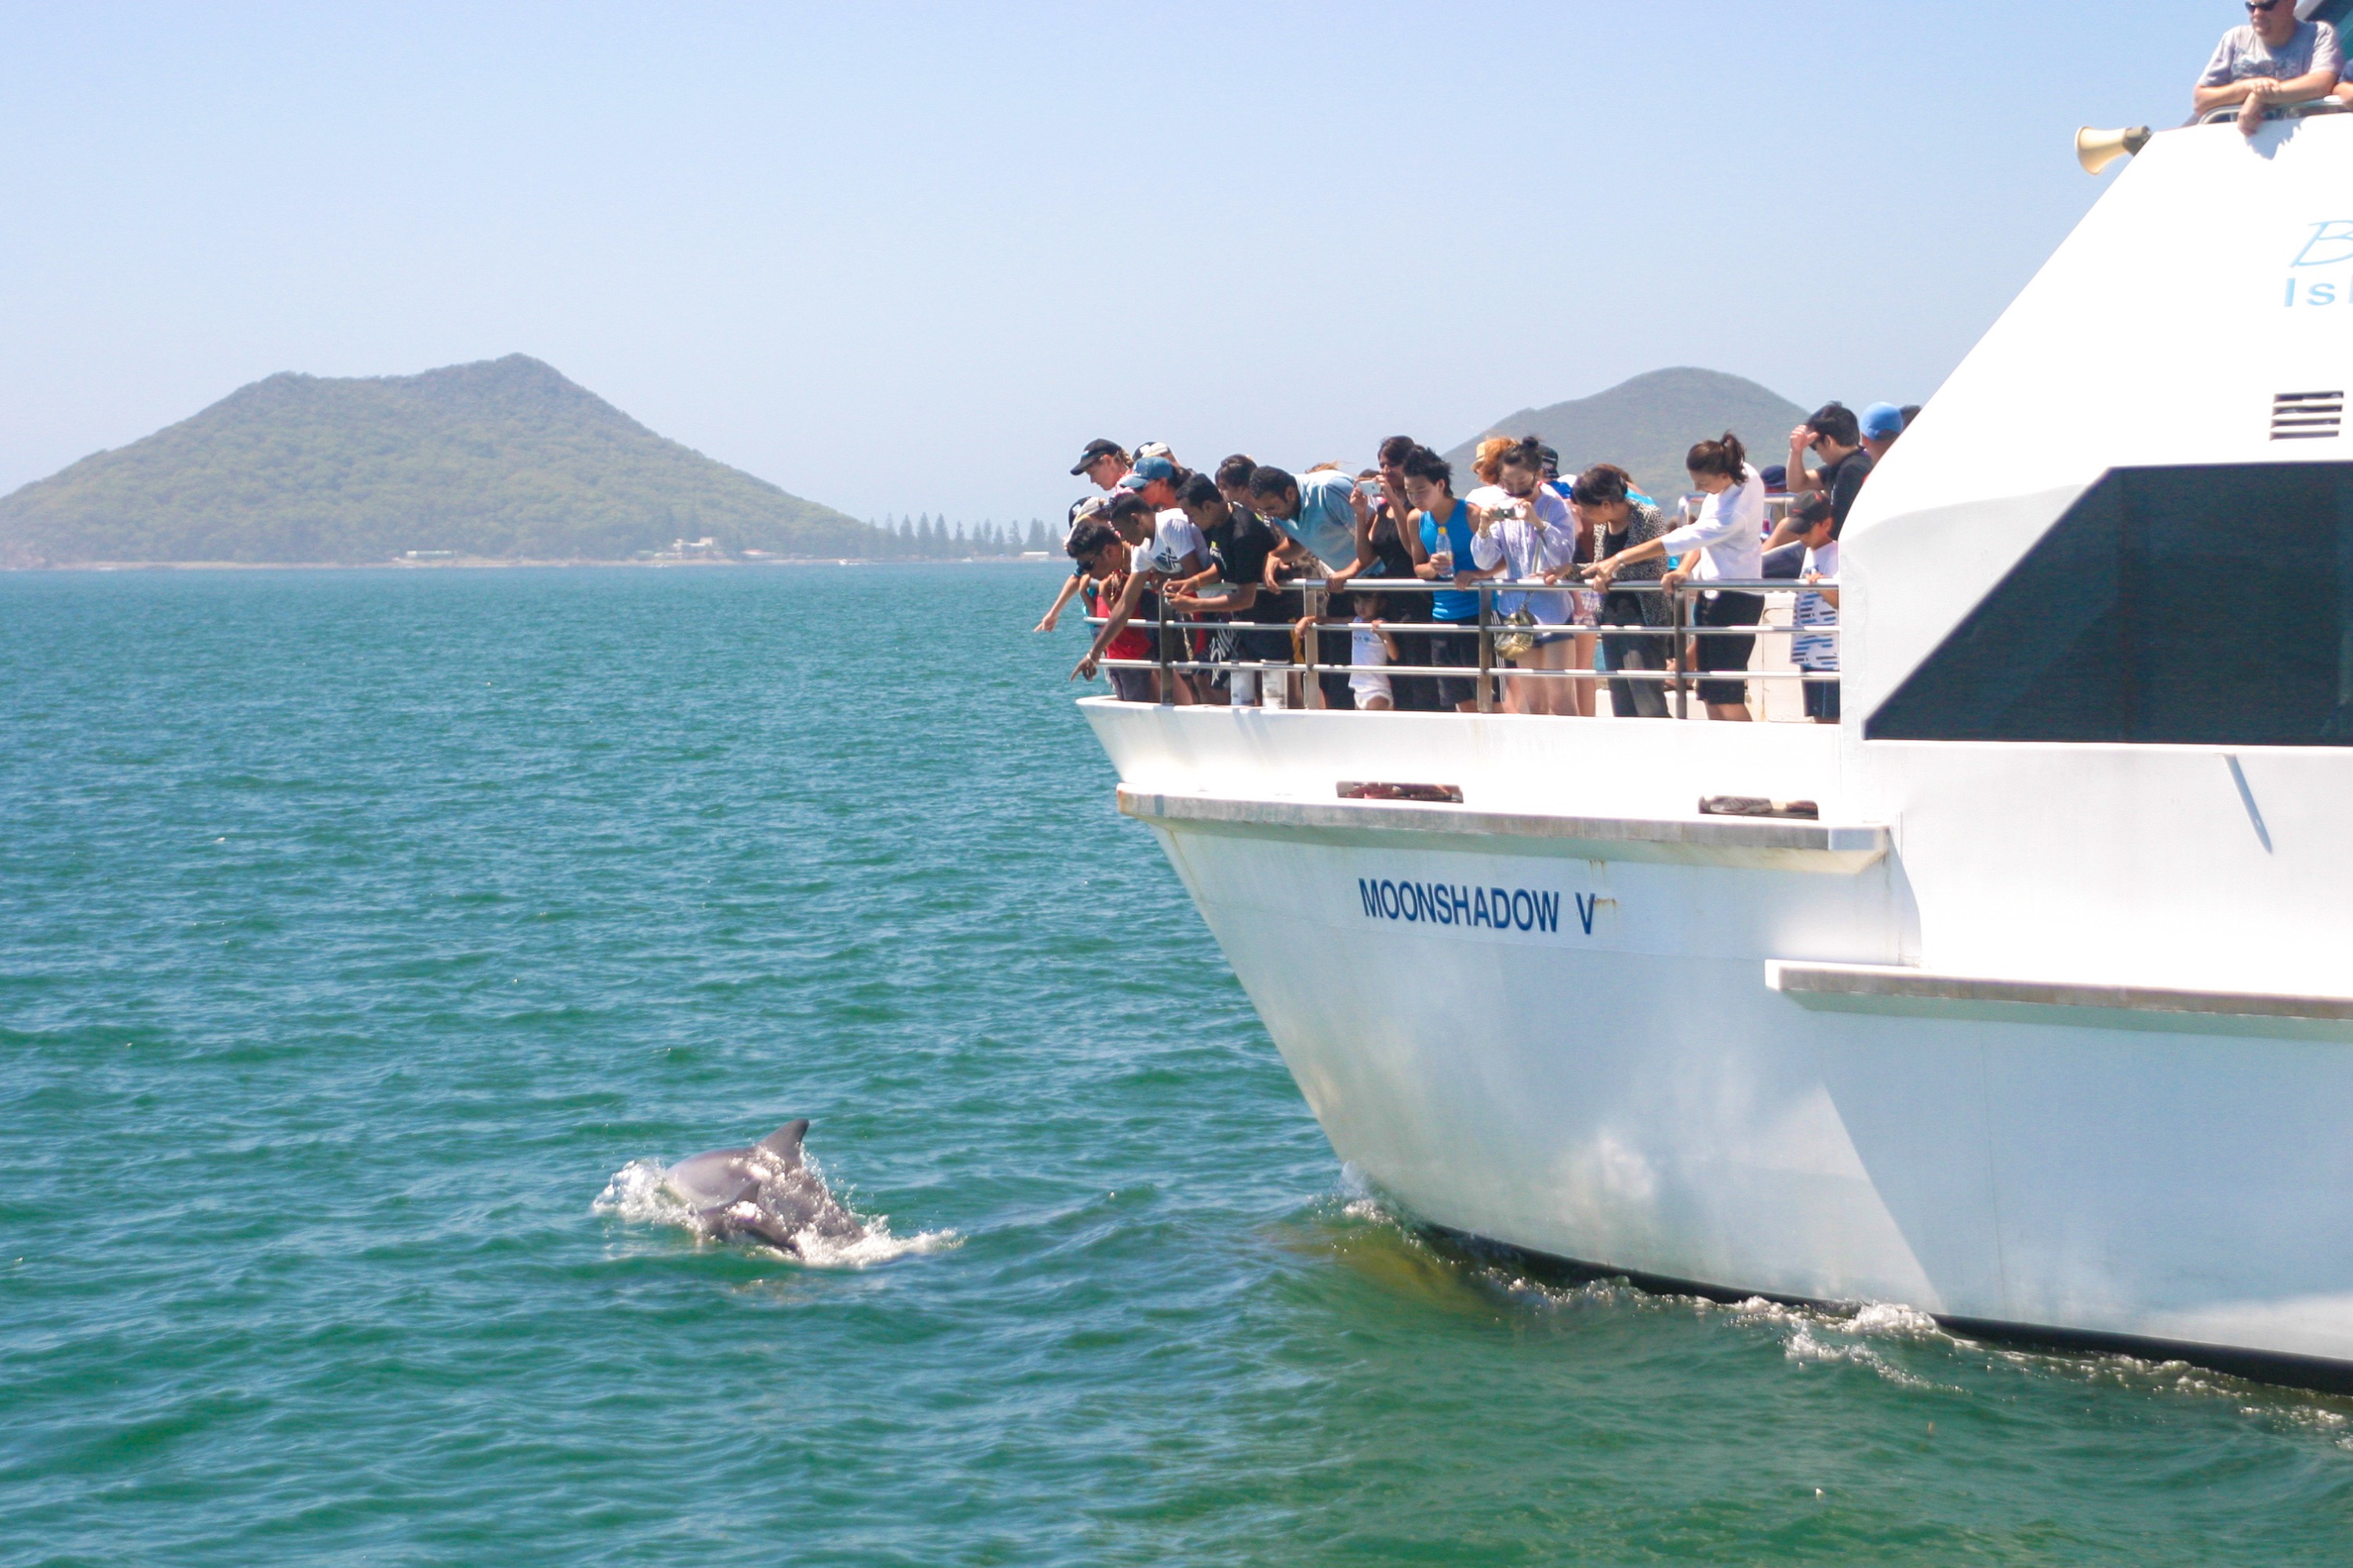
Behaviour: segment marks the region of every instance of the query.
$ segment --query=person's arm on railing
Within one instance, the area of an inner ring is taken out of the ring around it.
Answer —
[[[1218,598],[1204,598],[1190,594],[1172,591],[1165,596],[1171,609],[1183,612],[1198,613],[1239,612],[1251,609],[1255,604],[1259,589],[1257,584],[1246,584],[1232,589],[1229,595]]]
[[[2250,78],[2211,88],[2199,87],[2192,95],[2195,113],[2200,119],[2216,109],[2240,105],[2240,123],[2251,132],[2269,110],[2327,97],[2337,87],[2337,71],[2317,69],[2284,81],[2265,78]]]
[[[2243,103],[2260,90],[2276,88],[2279,83],[2269,78],[2249,78],[2213,86],[2199,85],[2193,89],[2193,115],[2200,119],[2214,110]]]
[[[1187,576],[1171,579],[1166,586],[1168,593],[1173,596],[1197,595],[1201,588],[1218,585],[1223,581],[1223,568],[1214,555],[1205,568]]]
[[[1586,580],[1593,586],[1606,590],[1611,587],[1616,576],[1626,567],[1648,560],[1662,558],[1668,555],[1666,539],[1662,536],[1630,546],[1583,568]]]
[[[2306,74],[2279,84],[2274,92],[2265,95],[2273,106],[2295,104],[2329,97],[2337,86],[2342,68],[2341,55],[2338,63],[2324,66],[2316,58],[2316,68]]]
[[[1269,593],[1281,593],[1286,586],[1280,578],[1279,571],[1285,568],[1313,572],[1320,567],[1318,560],[1307,547],[1286,535],[1282,535],[1276,546],[1269,551],[1263,575],[1263,586]]]
[[[1609,589],[1618,572],[1627,566],[1668,556],[1668,539],[1664,536],[1632,546],[1586,568],[1587,582],[1602,590]],[[1695,547],[1683,557],[1683,564],[1662,574],[1656,580],[1662,590],[1672,593],[1690,580],[1700,554]],[[1701,525],[1693,524],[1676,531],[1680,535],[1690,535]],[[1711,533],[1710,542],[1730,531],[1719,530]]]

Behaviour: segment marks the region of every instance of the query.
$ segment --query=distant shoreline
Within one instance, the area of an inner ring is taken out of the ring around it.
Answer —
[[[668,569],[756,568],[805,566],[854,567],[915,565],[995,566],[1050,565],[1052,556],[911,558],[802,556],[776,557],[755,561],[700,559],[648,560],[637,559],[534,559],[472,558],[430,561],[322,562],[98,561],[0,567],[0,572],[28,574],[57,572],[207,571],[229,572],[278,570],[317,571],[399,570],[415,571],[528,568],[605,568]]]

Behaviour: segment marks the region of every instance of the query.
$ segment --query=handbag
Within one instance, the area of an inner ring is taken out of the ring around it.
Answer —
[[[1497,632],[1493,640],[1496,657],[1515,662],[1529,653],[1535,644],[1535,634],[1533,629],[1537,623],[1532,612],[1525,607],[1512,612],[1503,622],[1504,630]]]

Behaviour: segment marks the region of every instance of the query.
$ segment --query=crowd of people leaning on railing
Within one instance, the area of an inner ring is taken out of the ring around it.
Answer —
[[[1837,721],[1837,541],[1866,478],[1916,410],[1875,403],[1860,415],[1831,402],[1791,432],[1788,462],[1760,471],[1734,433],[1694,444],[1685,458],[1693,489],[1670,510],[1641,491],[1625,469],[1604,461],[1564,478],[1554,450],[1534,436],[1481,441],[1465,493],[1446,459],[1407,436],[1381,442],[1375,465],[1352,475],[1328,462],[1296,474],[1237,453],[1208,472],[1191,471],[1156,442],[1130,452],[1106,439],[1089,442],[1074,469],[1102,492],[1072,504],[1065,548],[1075,567],[1037,630],[1051,630],[1072,599],[1083,596],[1097,633],[1073,675],[1108,674],[1117,696],[1132,702],[1595,715],[1606,694],[1612,716],[1669,717],[1696,701],[1712,719],[1747,720],[1748,670],[1769,588],[1795,589],[1789,651],[1810,719]]]

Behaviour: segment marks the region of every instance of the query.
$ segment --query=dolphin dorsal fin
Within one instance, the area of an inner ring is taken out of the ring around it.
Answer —
[[[802,1161],[801,1144],[810,1125],[808,1118],[796,1118],[761,1140],[758,1147],[776,1157],[787,1166],[798,1166]]]

